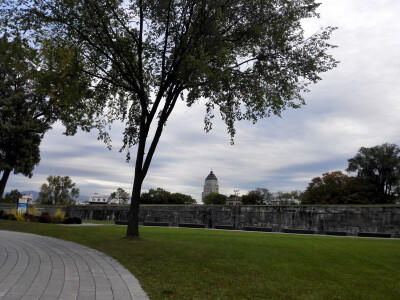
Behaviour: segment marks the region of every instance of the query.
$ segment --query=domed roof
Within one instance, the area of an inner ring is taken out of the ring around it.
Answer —
[[[212,170],[205,180],[217,180],[217,178],[213,172]]]

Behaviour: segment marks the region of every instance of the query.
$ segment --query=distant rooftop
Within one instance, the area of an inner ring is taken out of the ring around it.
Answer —
[[[213,172],[212,170],[208,176],[207,176],[206,180],[217,180],[217,178]]]

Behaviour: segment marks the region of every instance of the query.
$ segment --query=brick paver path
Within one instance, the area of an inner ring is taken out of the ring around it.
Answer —
[[[130,299],[148,299],[135,277],[126,269],[115,260],[101,252],[78,244],[58,239],[25,233],[5,231],[0,231],[0,300],[22,299],[27,300],[39,299],[43,300],[58,299],[102,299],[106,300],[113,299],[117,300]]]

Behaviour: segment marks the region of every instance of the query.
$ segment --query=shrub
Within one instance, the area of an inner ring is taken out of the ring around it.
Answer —
[[[43,213],[39,218],[39,222],[44,223],[52,223],[54,221],[52,216],[48,215],[47,213]]]
[[[66,224],[81,224],[82,222],[82,220],[78,217],[75,217],[71,218],[66,218],[63,223]]]
[[[27,214],[32,216],[37,217],[38,215],[38,211],[36,207],[37,206],[33,206],[33,207],[27,209]]]
[[[0,210],[0,219],[2,219],[4,211],[2,210]]]
[[[72,220],[73,218],[73,223],[76,224],[82,224],[82,222],[81,218],[77,217],[73,217]]]
[[[9,220],[24,221],[24,213],[20,212],[15,208],[13,209],[9,212],[8,219]]]
[[[64,221],[66,216],[66,212],[61,211],[59,208],[54,215],[54,220],[56,223],[60,223]]]
[[[25,221],[30,222],[38,222],[39,217],[37,216],[26,213],[24,216],[25,220]]]
[[[19,213],[15,215],[15,220],[19,222],[25,221],[24,214],[20,213]]]

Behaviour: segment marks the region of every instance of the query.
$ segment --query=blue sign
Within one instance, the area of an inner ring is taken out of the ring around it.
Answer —
[[[27,205],[28,207],[27,203],[18,203],[18,212],[26,213],[27,209]]]

